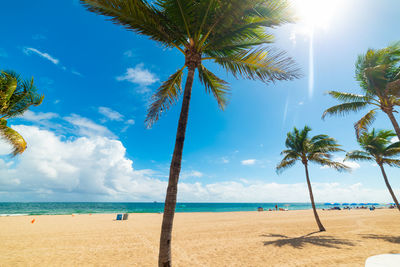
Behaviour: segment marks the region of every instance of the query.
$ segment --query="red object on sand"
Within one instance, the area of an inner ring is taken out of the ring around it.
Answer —
[[[34,219],[31,221],[32,225],[35,221],[35,219]]]

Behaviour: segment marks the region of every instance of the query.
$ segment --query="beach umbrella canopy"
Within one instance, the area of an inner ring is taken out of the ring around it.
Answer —
[[[349,203],[342,203],[342,205],[349,205]]]
[[[352,203],[350,204],[354,206],[355,205],[359,205],[356,203]]]
[[[340,205],[340,203],[335,203],[332,205]]]
[[[332,203],[324,203],[324,205],[332,205]]]

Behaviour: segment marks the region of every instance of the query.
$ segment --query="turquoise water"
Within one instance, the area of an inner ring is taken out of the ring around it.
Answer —
[[[118,213],[122,212],[131,213],[158,213],[163,212],[164,203],[141,203],[135,202],[123,203],[101,202],[0,202],[0,216],[14,215],[43,215],[66,214],[110,213]],[[310,203],[177,203],[176,212],[222,212],[245,211],[256,211],[259,206],[265,209],[274,209],[276,205],[281,208],[287,208],[290,210],[298,210],[311,209]],[[321,209],[332,207],[323,203],[317,203],[317,208]]]

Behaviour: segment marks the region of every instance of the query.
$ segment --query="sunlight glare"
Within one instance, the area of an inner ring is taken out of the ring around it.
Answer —
[[[293,0],[293,5],[297,16],[299,21],[298,22],[302,24],[310,30],[314,28],[328,28],[331,20],[337,12],[340,7],[344,1],[342,0]]]

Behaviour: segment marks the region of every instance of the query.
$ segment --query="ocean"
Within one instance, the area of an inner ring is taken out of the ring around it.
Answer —
[[[50,215],[73,214],[104,213],[159,213],[163,212],[164,203],[156,202],[152,203],[146,202],[128,202],[124,203],[108,202],[0,202],[0,216],[36,215]],[[290,210],[300,210],[311,209],[311,204],[307,203],[177,203],[176,212],[223,212],[246,211],[257,211],[258,206],[267,209],[274,209],[276,204],[280,208],[286,208]],[[328,208],[334,206],[327,203],[316,203],[317,209]],[[335,202],[336,206],[344,206]],[[380,204],[374,203],[375,207]],[[372,203],[368,203],[370,206]]]

